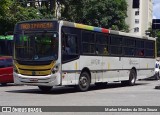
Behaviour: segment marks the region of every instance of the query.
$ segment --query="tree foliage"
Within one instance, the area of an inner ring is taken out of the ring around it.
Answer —
[[[14,26],[17,22],[26,20],[37,19],[53,19],[55,16],[56,6],[55,2],[58,1],[61,5],[61,18],[65,20],[70,21],[101,27],[108,28],[110,28],[118,30],[125,30],[129,29],[125,22],[125,18],[127,17],[127,4],[125,0],[49,0],[45,1],[37,0],[0,0],[0,34],[3,34],[8,31],[13,31]]]
[[[0,34],[4,34],[4,33],[9,31],[13,31],[14,27],[15,24],[20,21],[35,19],[39,19],[41,18],[39,14],[38,15],[39,11],[38,10],[32,7],[22,7],[20,3],[12,0],[0,0]]]
[[[63,19],[75,22],[91,25],[102,27],[115,29],[118,30],[123,30],[127,31],[128,29],[128,27],[125,22],[125,18],[127,17],[127,4],[125,0],[61,0],[60,2],[64,7],[62,10],[62,19]]]
[[[28,7],[27,4],[27,0],[0,0],[0,35],[6,33],[4,32],[12,31],[13,33],[14,26],[17,22],[26,20],[41,19],[49,19],[54,18],[54,14],[51,14],[55,11],[52,9],[49,10],[49,7],[44,3],[42,3],[41,6],[37,7],[36,7],[34,3],[31,3]],[[51,5],[50,8],[52,8]]]

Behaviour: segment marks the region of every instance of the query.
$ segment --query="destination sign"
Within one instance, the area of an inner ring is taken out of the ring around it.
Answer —
[[[37,22],[35,23],[23,23],[19,25],[20,29],[23,30],[30,30],[43,29],[51,29],[55,28],[54,25],[55,27],[54,23],[50,22]]]

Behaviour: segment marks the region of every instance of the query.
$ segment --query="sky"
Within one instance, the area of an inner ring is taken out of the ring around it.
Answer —
[[[153,0],[153,19],[160,19],[160,0]]]

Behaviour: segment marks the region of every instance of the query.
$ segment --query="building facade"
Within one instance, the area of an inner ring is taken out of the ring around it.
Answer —
[[[145,36],[145,31],[149,29],[147,28],[150,28],[152,23],[152,19],[153,7],[153,0],[126,0],[128,5],[128,8],[127,13],[128,17],[126,18],[126,22],[129,26],[129,33],[131,33],[142,36]]]

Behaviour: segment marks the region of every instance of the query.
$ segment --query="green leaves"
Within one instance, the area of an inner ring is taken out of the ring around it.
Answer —
[[[128,27],[125,22],[125,18],[127,17],[127,4],[125,0],[59,0],[59,1],[61,5],[61,19],[74,22],[95,26],[106,28],[111,28],[113,29],[127,31]],[[20,0],[0,0],[0,34],[3,34],[8,31],[13,31],[14,27],[15,24],[20,21],[35,19],[53,19],[55,14],[54,12],[56,11],[55,0],[42,1],[41,5],[38,1],[37,6],[33,3],[31,3],[29,7],[28,4],[27,6],[28,0],[21,0],[21,2],[17,2]]]
[[[35,19],[39,19],[41,18],[39,14],[37,13],[40,12],[36,9],[32,7],[22,7],[18,2],[11,0],[0,0],[0,36],[2,33],[2,36],[5,32],[12,31],[14,30],[14,26],[17,22],[27,20]]]
[[[123,30],[127,31],[128,27],[125,22],[125,18],[127,17],[127,4],[125,0],[68,0],[66,1],[62,0],[61,3],[62,4],[64,5],[64,8],[61,13],[62,13],[62,19],[64,19],[75,22],[80,23],[96,26],[108,28],[112,28],[118,30]]]

